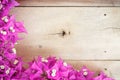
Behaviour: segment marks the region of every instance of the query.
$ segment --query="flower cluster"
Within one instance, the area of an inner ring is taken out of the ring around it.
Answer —
[[[12,16],[10,15],[9,14],[10,9],[13,8],[13,7],[18,5],[18,3],[16,1],[12,0],[0,0],[0,80],[7,80],[16,79],[20,79],[23,72],[24,72],[23,69],[23,63],[21,59],[17,57],[16,53],[15,44],[17,44],[17,40],[21,39],[18,37],[18,33],[25,32],[26,32],[23,26],[23,23],[22,22],[18,22],[15,20],[15,16],[13,14]]]
[[[38,57],[38,59],[33,61],[28,65],[30,65],[28,69],[25,72],[27,78],[25,79],[28,80],[113,80],[113,79],[108,77],[103,73],[101,71],[101,74],[99,76],[95,77],[94,76],[95,73],[91,71],[85,67],[84,66],[81,70],[77,70],[73,69],[73,67],[65,62],[61,59],[57,59],[54,57],[48,57],[47,59],[40,57]]]
[[[14,0],[0,0],[0,17],[8,15],[11,8],[15,7],[13,6],[18,6],[19,4]]]
[[[23,67],[24,65],[24,63],[21,58],[20,58],[16,55],[16,51],[15,46],[16,45],[18,40],[20,40],[18,33],[26,32],[26,31],[22,22],[17,22],[14,15],[9,15],[9,12],[12,7],[20,5],[14,0],[0,0],[0,80],[112,80],[114,79],[107,77],[102,71],[101,74],[99,76],[95,77],[94,74],[96,74],[85,67],[79,70],[75,70],[72,66],[68,64],[61,59],[57,59],[54,57],[49,57],[46,59],[41,57],[37,57],[39,58],[33,60],[33,61],[29,63],[29,67],[27,69]]]
[[[17,80],[21,78],[24,71],[24,68],[22,67],[23,63],[20,58],[16,57],[16,58],[11,59],[5,56],[1,55],[0,56],[0,80]]]
[[[18,37],[18,33],[22,32],[26,32],[22,22],[16,22],[15,17],[14,15],[11,16],[8,14],[10,9],[15,6],[19,4],[15,1],[13,0],[3,0],[1,1],[0,2],[0,7],[1,5],[0,10],[0,54],[6,54],[11,53],[16,54],[16,51],[14,47],[17,42],[17,40],[21,39],[19,38]]]

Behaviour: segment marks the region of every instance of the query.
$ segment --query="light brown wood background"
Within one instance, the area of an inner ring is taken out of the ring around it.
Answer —
[[[118,0],[19,0],[17,1],[21,3],[21,6],[17,7],[11,11],[11,13],[16,15],[18,21],[23,21],[28,32],[28,33],[29,34],[21,36],[25,38],[25,39],[21,41],[19,41],[17,46],[16,46],[18,54],[18,55],[23,57],[24,61],[28,62],[38,55],[45,57],[50,56],[57,56],[57,58],[61,57],[63,59],[67,62],[72,65],[77,69],[79,69],[84,65],[91,69],[92,70],[97,72],[98,74],[100,70],[104,71],[108,76],[110,76],[116,79],[116,80],[120,80],[120,27],[120,1]]]

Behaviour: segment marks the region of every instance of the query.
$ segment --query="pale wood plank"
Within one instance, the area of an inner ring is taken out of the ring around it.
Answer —
[[[62,57],[63,59],[82,60],[97,60],[95,59],[102,60],[119,60],[120,58],[120,44],[119,46],[120,40],[120,33],[119,28],[120,22],[120,8],[84,8],[56,8],[41,8],[39,7],[35,8],[29,7],[23,8],[18,7],[11,12],[16,15],[19,21],[23,20],[28,31],[28,34],[23,41],[20,41],[17,47],[18,54],[25,57],[25,58],[30,59],[34,56],[40,55],[45,57],[51,55],[59,57]],[[59,34],[55,34],[58,33],[62,33],[63,29],[66,33],[66,35],[62,36]]]
[[[113,5],[116,6],[120,6],[120,0],[111,0],[113,1]]]
[[[118,0],[19,0],[17,1],[21,3],[21,6],[114,6],[114,4],[117,4],[118,7],[120,4],[119,3],[120,1]]]

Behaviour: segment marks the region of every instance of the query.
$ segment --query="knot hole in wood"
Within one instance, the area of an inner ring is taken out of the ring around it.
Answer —
[[[70,35],[70,31],[66,32],[68,31],[62,30],[60,36],[65,37],[63,36]]]
[[[70,31],[62,30],[60,32],[51,34],[49,35],[57,35],[61,37],[64,37],[71,34],[71,32]]]

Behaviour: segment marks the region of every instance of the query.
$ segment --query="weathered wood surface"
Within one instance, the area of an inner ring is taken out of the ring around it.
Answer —
[[[25,27],[27,28],[28,34],[23,36],[25,39],[21,41],[19,41],[17,47],[16,45],[17,51],[19,56],[22,56],[25,61],[30,61],[34,57],[39,55],[45,57],[50,56],[54,56],[61,57],[67,62],[71,64],[77,69],[81,68],[84,65],[93,70],[99,72],[100,70],[104,71],[110,76],[116,79],[116,80],[120,80],[120,74],[119,70],[120,66],[120,24],[120,7],[99,7],[101,8],[95,7],[31,7],[34,6],[40,6],[39,2],[33,1],[33,3],[27,3],[29,0],[25,2],[25,0],[24,1],[20,1],[22,4],[22,6],[32,6],[30,7],[16,7],[11,13],[16,15],[17,19],[17,20],[22,21],[25,23]]]
[[[56,56],[61,57],[64,59],[83,60],[87,59],[88,60],[97,60],[95,59],[102,60],[120,60],[120,55],[119,57],[120,51],[120,26],[119,28],[120,22],[120,8],[38,8],[19,8],[21,7],[14,9],[16,15],[18,19],[19,20],[23,20],[28,31],[28,34],[23,41],[19,42],[21,43],[17,45],[21,48],[17,51],[23,50],[28,55],[27,53],[30,53],[29,57],[30,56],[40,55],[45,56],[52,55]]]
[[[120,0],[19,0],[17,1],[21,3],[21,6],[120,6]]]

